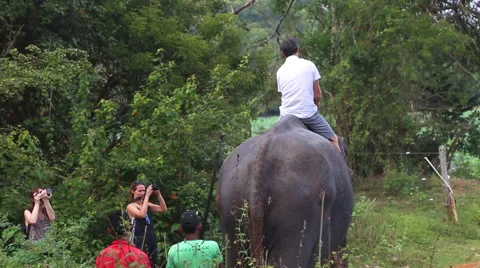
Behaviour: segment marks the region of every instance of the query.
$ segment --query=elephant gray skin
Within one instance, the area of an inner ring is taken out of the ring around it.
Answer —
[[[269,130],[260,135],[252,137],[241,144],[227,157],[221,168],[216,201],[220,216],[221,230],[227,243],[226,262],[227,267],[247,266],[248,258],[242,257],[246,248],[255,259],[256,265],[267,264],[276,267],[314,267],[318,261],[320,232],[322,226],[322,242],[321,255],[323,264],[332,257],[331,252],[339,251],[346,246],[346,235],[350,224],[354,201],[349,168],[343,155],[325,138],[308,130],[300,120],[293,116],[285,116]],[[246,234],[249,239],[241,239],[240,234]],[[239,223],[242,214],[247,216]]]

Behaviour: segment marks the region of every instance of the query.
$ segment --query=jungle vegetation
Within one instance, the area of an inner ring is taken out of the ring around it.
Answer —
[[[475,166],[468,176],[479,179],[480,135],[480,46],[480,2],[468,0],[351,0],[250,0],[97,0],[93,1],[75,0],[0,0],[0,257],[9,267],[42,266],[47,252],[50,266],[91,267],[96,254],[110,241],[105,231],[105,214],[115,207],[121,210],[128,202],[128,185],[135,180],[159,184],[169,207],[168,212],[157,217],[157,229],[162,249],[180,240],[177,230],[179,217],[185,209],[205,210],[219,139],[223,136],[220,162],[235,147],[252,135],[252,123],[262,112],[278,108],[279,98],[275,83],[275,72],[283,61],[279,52],[279,41],[288,36],[295,36],[300,42],[302,56],[314,61],[322,75],[321,86],[325,93],[320,108],[337,132],[348,139],[351,153],[348,159],[358,182],[367,177],[380,179],[393,172],[420,174],[428,171],[422,156],[434,157],[440,145],[447,146],[449,160],[460,154]],[[55,242],[32,246],[24,243],[18,229],[24,210],[29,204],[28,191],[37,186],[48,186],[54,189],[53,205],[58,215],[50,240]],[[217,214],[212,206],[206,235],[219,239]],[[405,156],[405,152],[423,152],[427,155]]]

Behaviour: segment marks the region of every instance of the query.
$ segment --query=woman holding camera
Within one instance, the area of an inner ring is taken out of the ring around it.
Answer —
[[[27,231],[28,239],[31,241],[36,241],[45,237],[45,233],[50,227],[51,223],[55,218],[55,213],[51,205],[49,200],[52,196],[51,190],[49,189],[36,188],[31,191],[29,196],[32,202],[32,208],[24,211],[24,216],[25,224]]]
[[[131,184],[130,191],[132,202],[127,207],[127,213],[132,221],[133,229],[132,231],[133,235],[133,241],[137,248],[141,249],[148,254],[153,268],[157,265],[158,257],[157,238],[154,229],[154,224],[152,220],[151,213],[162,213],[167,211],[167,206],[159,190],[155,185],[151,185],[146,188],[143,183],[136,181]],[[159,204],[154,204],[149,201],[152,194],[157,197]]]

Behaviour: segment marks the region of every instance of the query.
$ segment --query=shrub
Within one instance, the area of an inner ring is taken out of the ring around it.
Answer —
[[[400,172],[391,172],[386,175],[384,181],[384,194],[392,196],[411,196],[416,195],[419,191],[420,184],[418,180],[413,176],[406,173]]]
[[[480,158],[464,153],[456,153],[452,160],[452,166],[451,171],[452,175],[455,175],[467,179],[480,179]]]
[[[104,245],[99,244],[98,241],[89,241],[87,245],[85,237],[91,218],[86,217],[74,220],[69,220],[65,222],[58,221],[54,221],[51,229],[47,234],[46,238],[33,243],[25,239],[25,235],[20,230],[19,226],[8,222],[6,213],[0,216],[0,226],[1,230],[0,237],[0,257],[2,260],[3,267],[70,267],[79,268],[92,266],[96,255]]]

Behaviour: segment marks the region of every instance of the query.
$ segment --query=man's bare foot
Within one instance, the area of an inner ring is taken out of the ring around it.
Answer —
[[[330,140],[335,147],[340,151],[338,152],[342,152],[340,148],[337,135],[334,135]]]

